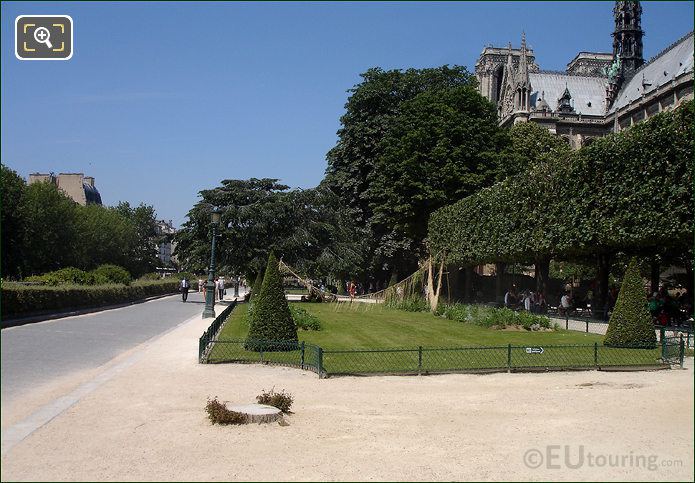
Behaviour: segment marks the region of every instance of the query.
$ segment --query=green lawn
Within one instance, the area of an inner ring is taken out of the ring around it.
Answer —
[[[581,332],[561,330],[550,332],[508,331],[488,329],[471,324],[448,320],[425,313],[413,313],[377,306],[338,304],[302,304],[303,308],[320,318],[323,327],[321,331],[299,331],[299,339],[307,344],[303,360],[300,350],[261,353],[246,351],[241,342],[217,342],[209,355],[209,362],[238,361],[269,362],[316,367],[319,352],[313,345],[323,348],[323,367],[328,373],[415,372],[419,369],[425,372],[495,368],[505,368],[511,360],[512,367],[577,367],[633,365],[653,365],[659,362],[659,350],[621,349],[606,348],[601,345],[603,336]],[[218,337],[219,341],[244,340],[248,332],[247,305],[242,303],[232,313]],[[543,347],[543,354],[527,353],[526,347]],[[451,350],[451,348],[472,347],[466,350]],[[419,346],[431,350],[418,351]]]

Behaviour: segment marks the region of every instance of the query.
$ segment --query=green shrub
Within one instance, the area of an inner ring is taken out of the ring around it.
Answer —
[[[212,424],[226,425],[231,424],[237,425],[246,423],[246,417],[244,414],[237,412],[228,410],[224,404],[218,401],[217,396],[213,400],[208,399],[205,409],[207,413],[208,417]]]
[[[34,282],[39,282],[46,285],[55,286],[68,284],[73,285],[92,285],[92,277],[86,272],[74,267],[64,267],[66,268],[36,276],[27,277],[25,281]]]
[[[171,278],[181,281],[184,277],[190,282],[196,281],[199,279],[207,280],[207,275],[199,276],[193,273],[189,272],[176,272],[178,273],[173,273],[166,278]]]
[[[137,281],[128,286],[122,285],[108,285],[88,286],[84,285],[38,286],[27,286],[8,283],[2,285],[2,317],[29,315],[36,312],[71,310],[88,307],[97,307],[129,302],[160,295],[175,293],[178,289],[178,280],[162,280],[160,281]]]
[[[281,350],[288,350],[288,342],[298,341],[297,330],[282,287],[282,278],[280,274],[276,257],[271,253],[269,257],[267,266],[260,291],[254,298],[249,330],[246,346],[247,350],[255,350],[260,349],[259,341],[282,341],[283,343],[273,344],[263,343],[262,347],[264,351]]]
[[[262,390],[264,391],[256,398],[258,403],[275,407],[285,413],[289,413],[291,407],[293,402],[293,396],[285,391],[284,389],[279,393],[274,391],[274,387],[269,391]]]
[[[92,284],[96,285],[107,284],[111,283],[128,285],[133,280],[129,272],[123,268],[115,265],[108,264],[104,264],[89,272],[88,274],[91,279]]]
[[[423,312],[431,310],[428,303],[423,297],[415,296],[410,296],[400,300],[396,297],[392,297],[387,300],[384,305],[389,308],[411,312]]]
[[[633,258],[626,270],[616,304],[611,316],[604,341],[604,345],[612,347],[652,348],[656,346],[656,335],[649,312],[643,284],[635,258]]]
[[[302,308],[294,304],[289,305],[294,322],[298,329],[318,331],[322,329],[321,323],[319,319],[315,316]]]
[[[147,281],[145,280],[151,281],[156,280],[160,280],[163,278],[162,277],[159,273],[155,272],[151,272],[143,275],[138,278],[138,280],[143,281]]]
[[[547,317],[523,311],[517,312],[507,308],[497,308],[481,306],[458,304],[459,303],[446,305],[438,310],[438,314],[448,319],[466,323],[471,323],[479,326],[488,328],[495,327],[500,329],[519,326],[527,330],[532,330],[547,329],[556,330],[556,324],[552,324]]]

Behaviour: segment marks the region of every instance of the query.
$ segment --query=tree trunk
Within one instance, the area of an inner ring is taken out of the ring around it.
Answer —
[[[473,302],[472,290],[473,266],[468,266],[464,268],[464,287],[463,300],[468,303]]]
[[[549,277],[549,270],[550,258],[546,257],[537,258],[535,262],[536,291],[544,293],[547,297],[547,285]]]
[[[499,262],[495,264],[496,268],[496,280],[495,301],[498,303],[504,303],[504,289],[503,285],[504,279],[504,274],[506,267],[506,263]]]
[[[598,254],[598,271],[597,275],[598,281],[598,292],[595,303],[595,306],[592,307],[593,311],[593,316],[596,318],[603,319],[606,313],[605,309],[608,302],[608,289],[609,277],[612,261],[612,254]]]
[[[651,293],[658,292],[659,288],[660,278],[660,264],[658,258],[654,257],[651,262],[651,272],[650,276],[651,286]]]

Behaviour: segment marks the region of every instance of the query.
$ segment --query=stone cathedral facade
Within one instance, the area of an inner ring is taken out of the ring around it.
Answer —
[[[572,147],[577,148],[590,143],[592,139],[630,126],[666,109],[671,109],[693,97],[693,31],[687,34],[645,63],[643,56],[643,32],[641,26],[642,7],[638,1],[616,1],[613,9],[615,25],[612,42],[612,52],[580,52],[567,65],[566,71],[548,71],[540,68],[532,50],[527,47],[526,39],[523,33],[520,48],[504,47],[485,47],[476,63],[475,70],[481,94],[497,105],[500,125],[509,126],[519,122],[536,122],[565,139]]]

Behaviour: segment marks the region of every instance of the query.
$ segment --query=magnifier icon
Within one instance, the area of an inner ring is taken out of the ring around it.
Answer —
[[[52,45],[50,41],[50,32],[47,28],[43,27],[38,27],[34,32],[34,39],[39,43],[45,43],[48,48],[52,48]]]

